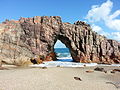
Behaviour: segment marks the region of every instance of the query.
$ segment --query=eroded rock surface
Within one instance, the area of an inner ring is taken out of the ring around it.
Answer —
[[[104,63],[108,64],[113,63],[120,63],[120,43],[114,40],[110,40],[105,37],[100,35],[93,31],[92,30],[90,26],[90,25],[87,24],[83,22],[79,21],[73,24],[65,23],[64,22],[61,28],[59,39],[64,43],[66,44],[66,45],[70,50],[72,56],[74,60],[75,61],[88,63],[91,62]]]
[[[102,63],[120,63],[120,43],[114,40],[110,40],[98,34],[91,29],[90,25],[87,24],[83,22],[79,21],[73,24],[68,23],[64,23],[62,22],[60,17],[58,16],[53,16],[47,17],[49,16],[45,16],[39,17],[41,16],[36,16],[32,18],[19,18],[21,19],[17,21],[11,20],[12,21],[7,20],[4,22],[0,24],[0,52],[1,62],[4,61],[8,62],[8,59],[11,64],[14,62],[10,60],[17,59],[18,57],[22,57],[22,56],[31,58],[35,56],[36,55],[41,55],[48,59],[50,58],[50,60],[54,60],[57,58],[53,57],[51,58],[47,56],[52,52],[54,52],[54,46],[56,42],[58,39],[64,43],[69,49],[72,57],[74,61],[79,62],[83,62],[87,63],[91,62]]]

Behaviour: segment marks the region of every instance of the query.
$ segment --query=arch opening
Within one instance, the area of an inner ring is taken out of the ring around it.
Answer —
[[[73,60],[71,56],[71,54],[69,50],[70,49],[66,47],[66,45],[59,40],[57,40],[54,46],[54,51],[57,55],[57,61],[69,62],[73,62]]]

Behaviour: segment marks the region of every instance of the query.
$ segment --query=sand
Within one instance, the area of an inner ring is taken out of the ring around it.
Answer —
[[[117,90],[115,86],[111,84],[106,84],[106,82],[111,82],[115,81],[120,82],[120,73],[117,73],[113,74],[109,72],[107,73],[96,71],[92,73],[86,73],[87,70],[92,70],[96,67],[92,67],[76,68],[68,68],[54,67],[50,67],[46,69],[36,68],[15,68],[17,67],[10,68],[9,66],[9,70],[0,70],[0,90]],[[112,68],[120,68],[120,67],[103,67],[108,70],[109,70]],[[82,80],[83,81],[75,80],[74,77],[80,77]]]

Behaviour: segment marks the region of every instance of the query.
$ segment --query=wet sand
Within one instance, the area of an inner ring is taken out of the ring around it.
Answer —
[[[108,71],[108,73],[101,72],[97,71],[95,71],[91,73],[86,73],[87,70],[94,70],[95,67],[91,67],[77,68],[68,68],[54,67],[50,67],[46,69],[38,68],[23,68],[9,67],[9,70],[0,70],[0,90],[117,90],[115,86],[111,84],[106,84],[106,82],[111,82],[115,81],[120,82],[120,73],[114,73],[116,74],[111,73]],[[108,70],[115,68],[120,68],[120,67],[103,67],[107,70]],[[82,80],[83,81],[75,80],[74,77],[80,77]]]

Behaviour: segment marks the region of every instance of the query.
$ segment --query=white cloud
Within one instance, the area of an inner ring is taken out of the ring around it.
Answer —
[[[97,22],[101,20],[106,20],[108,17],[110,13],[113,6],[113,3],[109,0],[108,1],[99,6],[100,5],[93,5],[91,10],[89,10],[87,15],[86,18],[89,22]]]
[[[120,32],[112,32],[111,35],[113,39],[120,41]]]
[[[120,16],[120,10],[117,10],[113,13],[111,13],[113,5],[113,4],[114,3],[109,0],[107,0],[107,1],[100,5],[93,5],[91,9],[92,10],[89,10],[87,15],[86,18],[89,22],[94,22],[92,23],[103,21],[106,26],[111,29],[114,30],[120,31],[120,19],[117,19],[118,16]]]
[[[91,26],[93,31],[100,32],[102,31],[102,28],[101,27],[94,24],[91,25],[93,26]]]
[[[120,10],[118,10],[115,12],[111,15],[110,14],[110,19],[113,19],[119,16],[120,14]]]
[[[107,20],[105,24],[106,24],[106,26],[113,30],[115,30],[120,31],[120,20],[116,19],[112,19],[114,20]]]
[[[93,31],[97,32],[102,35],[107,36],[105,37],[109,36],[109,33],[104,31],[103,30],[101,27],[94,24],[91,26]]]
[[[116,40],[120,41],[120,32],[115,32],[109,33],[104,31],[100,26],[93,24],[92,23],[92,27],[91,25],[93,31],[98,32],[100,34],[113,39]]]

